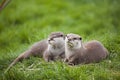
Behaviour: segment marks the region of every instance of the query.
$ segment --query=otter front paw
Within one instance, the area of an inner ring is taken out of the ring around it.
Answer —
[[[64,62],[68,62],[68,59],[66,58],[65,57]]]
[[[68,61],[68,65],[74,66],[76,64],[69,62]]]
[[[47,58],[43,59],[47,62],[51,61]]]

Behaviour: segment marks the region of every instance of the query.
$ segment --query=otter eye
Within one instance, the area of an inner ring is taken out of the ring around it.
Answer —
[[[63,35],[60,35],[60,37],[63,37]]]
[[[82,38],[79,38],[79,40],[82,40]]]
[[[65,35],[66,38],[69,38],[67,37],[69,36]]]

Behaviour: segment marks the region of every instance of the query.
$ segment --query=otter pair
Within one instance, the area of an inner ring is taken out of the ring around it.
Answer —
[[[68,64],[73,65],[81,63],[84,63],[97,62],[103,59],[107,56],[108,52],[107,51],[101,43],[97,41],[92,41],[85,44],[82,43],[82,39],[79,35],[71,33],[72,34],[67,34],[66,36],[61,32],[53,32],[49,35],[47,40],[43,40],[36,43],[29,49],[16,58],[10,65],[7,70],[11,69],[9,68],[11,67],[17,62],[23,59],[28,58],[31,56],[38,56],[43,57],[45,61],[50,62],[48,61],[59,59],[57,58],[64,59],[65,57],[65,62],[68,62]]]

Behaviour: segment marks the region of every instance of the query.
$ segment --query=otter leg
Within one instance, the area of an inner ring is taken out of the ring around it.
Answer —
[[[74,66],[76,64],[69,62],[68,65]]]
[[[70,61],[66,58],[65,57],[64,62],[67,62]]]
[[[70,59],[69,57],[68,65],[70,65],[74,66],[74,65],[78,64],[78,59],[73,57],[71,57]]]
[[[46,51],[43,56],[44,60],[47,62],[54,61],[54,56],[53,56],[47,51]]]

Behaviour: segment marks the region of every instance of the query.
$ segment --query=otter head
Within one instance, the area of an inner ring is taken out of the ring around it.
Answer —
[[[70,33],[71,34],[67,34],[65,38],[65,45],[69,48],[73,49],[77,49],[82,47],[82,40],[81,36],[80,36],[76,34]]]
[[[61,32],[52,32],[49,36],[48,38],[48,42],[49,46],[53,47],[54,48],[59,48],[64,46],[65,38],[64,34]]]

